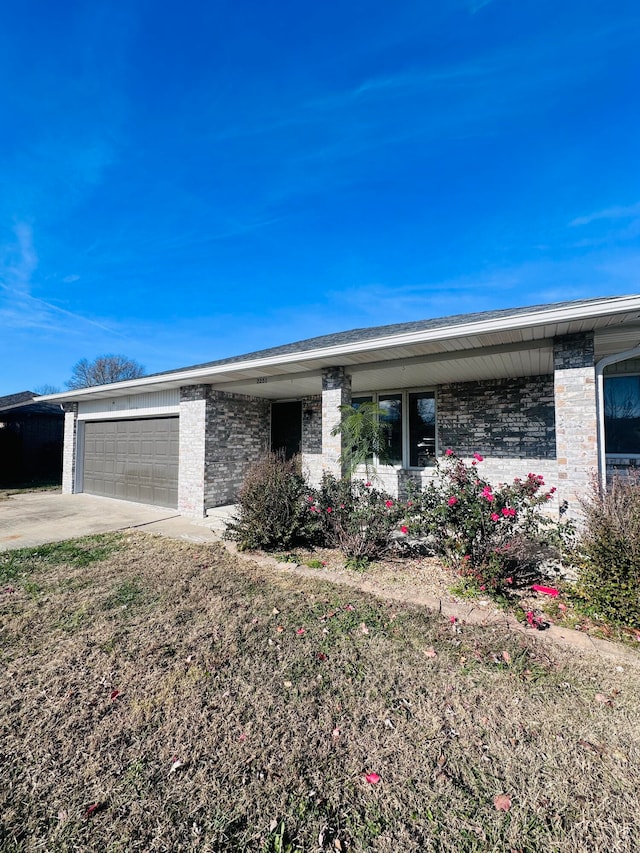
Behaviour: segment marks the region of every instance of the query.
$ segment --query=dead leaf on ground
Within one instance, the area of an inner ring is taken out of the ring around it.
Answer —
[[[437,653],[433,647],[430,647],[422,651],[426,658],[435,658],[437,657]]]
[[[506,794],[502,793],[495,796],[494,801],[494,805],[497,810],[507,812],[511,809],[511,798]]]
[[[602,755],[605,750],[602,746],[593,743],[584,739],[580,739],[578,742],[579,746],[587,751]]]
[[[510,653],[506,650],[502,650],[502,658],[507,664],[511,664],[512,660]]]
[[[369,630],[364,622],[360,624],[360,630],[362,634],[368,635],[369,634]]]

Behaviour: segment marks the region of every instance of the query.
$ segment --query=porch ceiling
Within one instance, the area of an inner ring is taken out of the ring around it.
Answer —
[[[551,341],[542,341],[533,347],[512,347],[499,346],[462,352],[412,356],[391,361],[378,361],[360,364],[354,363],[345,366],[352,377],[352,390],[354,394],[376,391],[409,388],[423,388],[445,383],[549,374],[553,372],[553,347]],[[286,399],[321,394],[321,370],[311,370],[303,374],[294,372],[286,375],[212,383],[217,389],[273,399]]]

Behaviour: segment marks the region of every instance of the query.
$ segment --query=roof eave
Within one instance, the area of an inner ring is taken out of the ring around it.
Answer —
[[[545,309],[498,318],[492,318],[375,338],[311,350],[240,361],[234,361],[160,374],[40,397],[41,401],[62,402],[80,401],[88,397],[109,397],[176,387],[210,381],[215,378],[233,372],[247,372],[258,369],[267,371],[284,364],[308,362],[323,359],[339,360],[340,356],[405,346],[418,343],[434,342],[520,329],[525,330],[536,326],[573,321],[595,319],[640,310],[640,294],[571,304],[560,307],[552,305]]]

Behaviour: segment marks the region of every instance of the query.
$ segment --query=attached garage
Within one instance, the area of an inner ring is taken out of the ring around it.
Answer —
[[[178,504],[179,417],[160,417],[156,418],[131,418],[115,420],[86,421],[84,425],[84,448],[82,474],[83,491],[93,494],[154,505],[176,508]]]

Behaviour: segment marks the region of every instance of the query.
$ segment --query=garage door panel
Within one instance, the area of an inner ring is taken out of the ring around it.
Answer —
[[[178,465],[178,417],[112,421],[90,421],[85,423],[83,490],[90,493],[173,508],[177,507]]]

